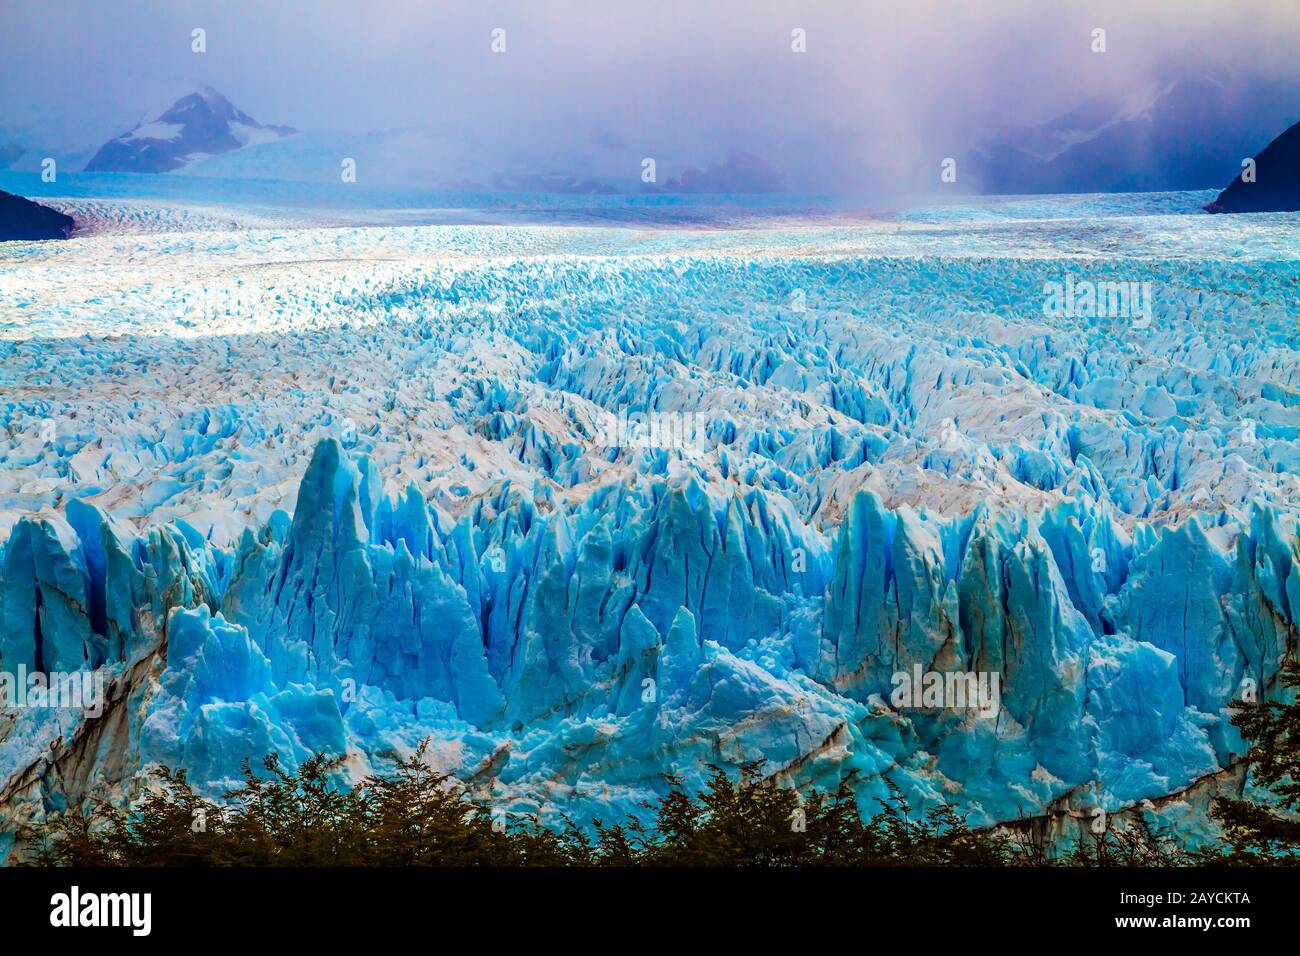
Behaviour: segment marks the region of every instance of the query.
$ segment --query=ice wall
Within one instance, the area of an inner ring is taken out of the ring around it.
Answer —
[[[84,799],[157,762],[181,768],[214,792],[236,779],[242,759],[272,751],[296,761],[315,751],[346,753],[354,776],[432,736],[440,764],[509,810],[612,817],[662,789],[664,772],[696,779],[703,763],[761,759],[795,785],[829,786],[856,770],[864,810],[884,794],[887,776],[916,802],[952,801],[979,826],[1042,814],[1055,805],[1118,811],[1177,792],[1231,765],[1244,746],[1226,720],[1245,679],[1271,694],[1282,653],[1296,642],[1300,573],[1295,531],[1270,508],[1255,508],[1248,523],[1126,529],[1106,509],[1068,501],[1035,517],[978,510],[950,521],[885,506],[870,492],[855,495],[837,531],[826,536],[802,522],[781,498],[758,489],[724,497],[689,479],[613,485],[574,505],[534,498],[511,487],[456,520],[414,492],[392,499],[378,493],[374,467],[329,439],[317,445],[290,516],[280,511],[231,550],[215,547],[181,522],[136,535],[76,501],[62,518],[23,519],[13,528],[0,564],[0,659],[6,668],[105,668],[112,698],[105,715],[50,726],[48,712],[21,711],[3,725],[7,809],[12,817],[56,809],[64,792]],[[922,669],[1000,674],[999,712],[892,705],[892,674]]]

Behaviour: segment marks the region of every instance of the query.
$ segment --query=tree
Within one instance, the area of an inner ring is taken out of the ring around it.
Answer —
[[[1244,759],[1254,782],[1270,790],[1277,798],[1276,804],[1268,805],[1237,798],[1216,798],[1210,814],[1223,826],[1230,851],[1222,861],[1255,864],[1294,865],[1300,862],[1300,822],[1295,817],[1300,801],[1300,708],[1295,692],[1300,686],[1300,664],[1293,660],[1284,663],[1280,676],[1282,687],[1291,693],[1291,701],[1234,702],[1238,710],[1231,721],[1252,744]]]
[[[914,812],[902,791],[885,776],[889,794],[875,815],[865,820],[858,807],[852,774],[840,781],[835,791],[800,792],[763,773],[762,761],[743,764],[736,775],[710,764],[703,789],[691,794],[677,777],[667,777],[667,793],[644,806],[646,820],[632,815],[619,824],[594,820],[588,832],[566,817],[545,826],[539,814],[510,820],[470,796],[461,785],[428,765],[426,740],[410,757],[393,756],[394,769],[346,787],[341,759],[317,754],[290,771],[273,754],[264,758],[257,773],[245,762],[242,784],[218,804],[196,794],[183,773],[164,768],[146,779],[143,796],[131,810],[101,801],[52,817],[26,834],[37,849],[28,862],[47,865],[122,866],[202,865],[217,866],[666,866],[769,867],[836,866],[1182,865],[1223,859],[1215,854],[1190,855],[1145,819],[1083,841],[1060,861],[1012,844],[1007,838],[970,828],[950,805]],[[1230,815],[1237,854],[1294,850],[1295,824],[1266,808],[1235,801],[1215,811]],[[1284,768],[1295,764],[1289,733],[1276,724],[1297,720],[1295,705],[1264,710],[1275,719],[1245,718],[1244,729],[1258,741],[1261,781],[1281,784],[1286,800],[1298,799]]]

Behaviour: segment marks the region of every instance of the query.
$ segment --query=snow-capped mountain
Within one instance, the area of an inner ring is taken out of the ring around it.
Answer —
[[[1295,122],[1300,104],[1300,83],[1290,79],[1255,76],[1223,76],[1209,69],[1149,83],[1124,94],[1098,96],[1042,125],[1006,126],[967,154],[963,168],[986,194],[1156,191],[1215,188],[1239,173],[1241,158],[1251,155],[1281,129]]]
[[[193,162],[253,145],[274,141],[297,133],[292,127],[262,124],[234,106],[220,93],[208,86],[199,91],[184,96],[150,122],[144,122],[104,144],[85,166],[85,171],[132,172],[167,172],[183,168]]]

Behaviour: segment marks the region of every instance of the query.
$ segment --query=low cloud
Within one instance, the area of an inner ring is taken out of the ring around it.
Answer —
[[[211,84],[252,115],[316,132],[370,133],[394,129],[434,129],[438,143],[452,141],[473,163],[440,153],[402,159],[411,169],[463,168],[487,157],[478,182],[500,175],[597,183],[624,180],[636,184],[642,158],[651,156],[682,192],[714,185],[747,191],[827,192],[855,196],[922,188],[936,180],[941,158],[961,156],[1003,124],[1040,123],[1096,95],[1133,89],[1169,62],[1210,51],[1221,64],[1292,71],[1300,33],[1292,0],[1247,0],[1229,5],[1207,0],[1083,0],[1058,5],[1032,0],[921,0],[896,6],[855,1],[730,0],[669,6],[575,0],[427,4],[416,0],[264,2],[245,0],[105,4],[92,0],[52,0],[39,4],[6,4],[0,15],[0,129],[38,127],[50,142],[68,141],[109,114],[138,114],[193,80]],[[190,35],[196,26],[206,30],[206,54],[192,53]],[[1107,51],[1099,55],[1089,46],[1095,29],[1106,30]],[[504,30],[504,52],[492,52],[492,30]],[[803,31],[804,51],[795,50],[793,31]]]

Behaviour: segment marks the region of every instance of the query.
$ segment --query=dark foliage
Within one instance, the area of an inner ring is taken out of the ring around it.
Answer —
[[[1223,826],[1229,850],[1219,862],[1255,865],[1295,865],[1300,862],[1300,820],[1295,819],[1300,806],[1300,704],[1295,699],[1295,691],[1300,688],[1300,663],[1290,661],[1283,665],[1280,682],[1290,692],[1291,701],[1235,702],[1237,711],[1232,720],[1251,745],[1245,758],[1255,783],[1268,788],[1277,800],[1267,805],[1236,798],[1219,798],[1214,801],[1211,814]]]
[[[834,791],[803,794],[762,773],[762,762],[743,764],[736,779],[712,764],[705,789],[692,795],[677,778],[668,778],[668,793],[645,808],[652,825],[632,816],[617,824],[594,820],[589,832],[567,819],[557,831],[536,818],[505,820],[426,764],[426,744],[408,758],[395,758],[395,771],[370,777],[348,791],[336,785],[342,759],[316,755],[291,772],[273,755],[264,759],[260,774],[245,763],[243,784],[219,804],[197,795],[182,772],[160,770],[135,808],[128,810],[104,802],[53,817],[24,834],[34,865],[127,866],[799,866],[1182,866],[1202,864],[1295,863],[1300,857],[1300,824],[1294,818],[1300,795],[1300,703],[1240,703],[1233,721],[1252,744],[1247,757],[1256,781],[1278,796],[1277,804],[1263,805],[1240,799],[1216,799],[1211,813],[1225,828],[1227,847],[1191,852],[1144,817],[1081,839],[1064,856],[1053,857],[1044,845],[970,829],[949,805],[914,813],[897,787],[874,817],[862,819],[848,778]],[[1291,662],[1283,668],[1284,687],[1300,688],[1300,667]]]
[[[1064,862],[1070,865],[1085,867],[1164,867],[1193,865],[1201,861],[1201,857],[1188,851],[1175,841],[1167,831],[1154,825],[1142,815],[1124,827],[1108,828],[1099,834],[1091,835],[1077,841]]]
[[[759,762],[742,766],[738,781],[712,766],[706,789],[692,796],[673,778],[666,796],[646,807],[655,816],[652,828],[633,817],[616,824],[593,821],[594,838],[569,820],[558,832],[532,819],[505,822],[426,765],[423,745],[411,758],[397,758],[394,773],[370,777],[349,792],[332,783],[342,761],[317,755],[290,772],[273,756],[265,758],[261,775],[245,764],[243,785],[219,804],[196,795],[182,772],[161,771],[134,810],[98,801],[87,811],[58,815],[24,835],[37,848],[28,862],[40,865],[129,866],[197,865],[216,866],[390,865],[407,866],[636,866],[983,865],[1011,863],[1009,847],[999,838],[972,831],[946,806],[916,817],[896,789],[881,812],[866,822],[860,816],[848,779],[832,794],[816,792],[806,797],[762,774]]]

